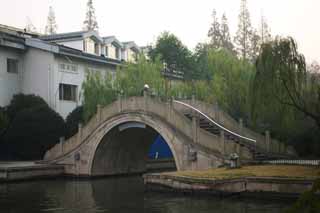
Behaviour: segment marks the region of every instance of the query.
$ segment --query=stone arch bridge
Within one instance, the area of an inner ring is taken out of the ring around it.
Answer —
[[[275,140],[271,140],[269,132],[264,135],[258,134],[244,127],[242,121],[237,122],[217,107],[200,102],[193,99],[188,101],[174,101],[164,102],[148,96],[142,97],[132,97],[124,99],[120,98],[111,104],[103,108],[98,105],[97,112],[85,126],[79,125],[78,133],[66,141],[62,140],[45,154],[44,162],[65,165],[65,174],[80,176],[94,176],[115,175],[133,173],[143,173],[146,169],[146,158],[148,150],[158,133],[165,139],[173,154],[177,170],[198,170],[212,168],[223,165],[228,159],[229,153],[238,153],[242,161],[255,159],[276,158],[286,156],[292,153],[289,148]]]

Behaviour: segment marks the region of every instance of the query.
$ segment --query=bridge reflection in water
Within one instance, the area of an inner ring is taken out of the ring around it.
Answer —
[[[67,179],[41,181],[5,184],[0,184],[0,212],[18,213],[23,212],[73,213],[93,213],[100,212],[139,213],[143,212],[152,213],[167,213],[171,212],[178,213],[194,213],[198,212],[205,213],[213,212],[218,213],[255,213],[266,212],[278,213],[282,212],[284,208],[290,206],[291,202],[267,201],[259,201],[252,199],[243,199],[235,198],[221,199],[213,197],[186,197],[182,195],[163,194],[144,192],[144,187],[142,177],[130,177],[84,180],[80,181]]]

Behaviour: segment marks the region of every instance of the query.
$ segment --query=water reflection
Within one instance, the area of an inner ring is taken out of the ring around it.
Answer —
[[[222,199],[211,197],[188,197],[170,194],[152,193],[145,193],[142,178],[138,177],[127,177],[123,178],[112,178],[82,181],[68,180],[53,180],[5,184],[0,184],[0,213],[28,213],[46,212],[53,213],[94,213],[98,212],[131,213],[140,213],[144,212],[153,213],[207,213],[211,212],[236,213],[254,213],[258,212],[266,213],[270,212],[274,213],[281,212],[289,203],[265,201],[258,201],[250,199],[241,199],[237,198],[229,199]]]

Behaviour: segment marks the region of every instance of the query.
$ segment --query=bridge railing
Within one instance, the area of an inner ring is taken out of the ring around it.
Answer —
[[[195,138],[192,124],[185,116],[176,111],[172,105],[172,102],[163,102],[154,98],[148,97],[132,97],[128,98],[122,98],[103,108],[98,105],[97,112],[85,126],[80,125],[76,135],[62,143],[56,145],[46,153],[45,159],[55,159],[67,154],[75,149],[79,146],[91,136],[92,136],[97,129],[106,121],[123,114],[134,112],[138,113],[141,112],[148,114],[156,115],[167,122],[173,127],[181,132],[191,139]],[[212,136],[208,133],[202,130],[197,133],[197,139],[196,143],[200,145],[219,152],[221,148],[218,137]],[[213,143],[213,139],[218,143]]]
[[[272,160],[268,161],[263,161],[264,164],[281,165],[296,165],[313,166],[320,166],[320,160]]]

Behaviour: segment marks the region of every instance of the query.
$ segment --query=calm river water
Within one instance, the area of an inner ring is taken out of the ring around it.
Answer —
[[[276,213],[281,212],[292,203],[285,202],[234,198],[222,199],[214,197],[194,197],[161,193],[154,193],[144,192],[144,185],[141,177],[124,177],[122,178],[113,178],[77,181],[68,179],[49,180],[4,184],[0,184],[0,213],[35,213],[39,212],[54,213],[98,213],[102,212],[119,213],[198,213],[257,213],[265,213],[269,212]]]

